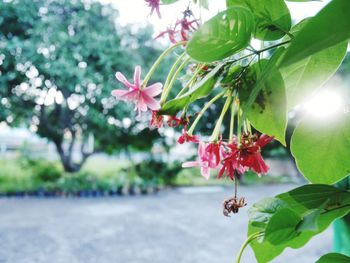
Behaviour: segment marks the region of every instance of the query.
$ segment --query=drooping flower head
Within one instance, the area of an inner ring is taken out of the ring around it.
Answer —
[[[116,78],[128,88],[128,90],[123,90],[119,89],[113,90],[111,94],[118,99],[126,101],[131,101],[136,104],[135,108],[138,112],[139,116],[143,112],[147,111],[149,107],[149,109],[154,110],[159,110],[160,106],[159,102],[154,99],[154,97],[160,94],[162,89],[162,83],[157,83],[153,84],[147,87],[142,87],[141,74],[141,67],[136,65],[134,75],[134,83],[130,83],[126,78],[121,72],[116,72]]]
[[[207,144],[204,142],[199,142],[198,147],[198,160],[196,161],[186,162],[182,164],[183,169],[184,168],[191,167],[200,167],[201,173],[201,174],[204,178],[209,179],[210,177],[210,169],[214,169],[218,166],[216,165],[215,164],[214,155],[209,154],[206,150]]]
[[[146,3],[148,3],[148,5],[151,9],[150,15],[152,15],[154,11],[156,11],[159,18],[161,18],[161,14],[159,8],[160,4],[160,0],[145,0]]]
[[[168,27],[167,29],[159,33],[155,38],[156,39],[160,38],[166,35],[167,35],[171,43],[175,44],[179,41],[176,40],[176,36],[179,31],[176,30],[176,28]]]
[[[161,128],[163,126],[163,122],[164,116],[159,114],[158,115],[158,111],[152,111],[152,116],[150,122],[150,126],[152,126],[156,128]]]
[[[264,134],[259,137],[256,135],[252,135],[242,135],[242,141],[240,149],[240,156],[239,160],[242,165],[250,169],[259,175],[268,173],[269,167],[265,162],[261,154],[261,149],[267,144],[273,140],[273,137]]]
[[[224,173],[232,180],[235,180],[237,175],[238,176],[242,174],[247,170],[239,161],[240,154],[240,150],[239,148],[236,140],[232,141],[234,142],[223,144],[223,147],[221,148],[222,158],[222,166],[218,174],[218,178],[222,177]]]
[[[179,137],[177,142],[180,144],[182,144],[186,142],[190,142],[199,143],[199,141],[200,141],[198,136],[196,135],[192,135],[188,134],[185,128],[184,128],[182,132],[182,135]]]

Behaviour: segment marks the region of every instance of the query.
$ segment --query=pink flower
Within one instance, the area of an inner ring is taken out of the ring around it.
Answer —
[[[160,94],[162,89],[162,83],[156,83],[144,88],[141,83],[141,67],[136,65],[134,75],[134,84],[130,83],[122,73],[118,72],[116,74],[116,78],[128,88],[128,90],[123,90],[119,89],[113,90],[111,94],[118,99],[128,101],[133,101],[136,105],[135,110],[137,110],[139,115],[143,112],[147,111],[149,107],[149,109],[154,110],[159,110],[160,106],[159,102],[154,99],[154,97]]]
[[[160,32],[155,38],[156,39],[160,38],[166,35],[168,35],[168,37],[171,43],[175,44],[179,41],[176,40],[176,34],[179,32],[175,30],[175,27],[174,29],[170,27],[169,27],[164,31]]]
[[[211,155],[211,161],[213,161],[212,166],[218,167],[217,166],[219,165],[220,161],[220,156],[221,146],[222,142],[220,141],[216,142],[218,143],[213,142],[208,144],[205,149],[205,150],[210,157]]]
[[[154,126],[156,128],[161,128],[163,125],[163,121],[164,117],[163,115],[159,115],[158,112],[159,111],[152,111],[152,115],[150,123],[150,126]]]
[[[159,8],[160,4],[160,0],[145,0],[146,4],[147,2],[150,8],[151,6],[151,11],[150,15],[152,15],[154,11],[155,10],[156,10],[158,17],[161,18],[161,16]]]
[[[196,161],[186,162],[182,164],[183,169],[184,168],[193,167],[200,167],[201,173],[201,175],[207,179],[211,178],[210,177],[210,169],[213,169],[217,167],[217,165],[215,165],[215,160],[212,159],[216,157],[213,155],[208,153],[206,150],[207,145],[203,142],[200,142],[198,146],[198,160]]]
[[[183,129],[182,134],[178,139],[177,143],[182,144],[185,142],[190,142],[199,143],[199,137],[196,135],[191,135],[187,133],[186,129]]]

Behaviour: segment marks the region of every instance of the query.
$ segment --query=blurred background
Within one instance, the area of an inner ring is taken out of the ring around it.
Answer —
[[[153,38],[186,9],[187,3],[161,7],[164,20],[149,16],[149,9],[143,0],[121,0],[100,1],[86,0],[0,0],[0,249],[0,262],[99,262],[231,262],[246,236],[246,209],[232,218],[222,217],[221,201],[233,193],[233,181],[212,179],[205,181],[196,169],[181,169],[181,162],[195,158],[196,150],[193,145],[175,145],[180,132],[171,128],[149,129],[147,117],[136,118],[131,106],[110,96],[111,90],[120,87],[114,76],[117,70],[132,78],[134,65],[142,65],[144,74],[168,44],[166,39]],[[274,141],[263,153],[271,169],[269,174],[261,178],[249,173],[240,178],[240,191],[247,196],[249,204],[305,182],[298,172],[288,149]],[[274,262],[311,262],[331,248],[331,231],[304,248],[306,258],[295,258],[295,252],[290,251]],[[307,15],[314,15],[328,1],[304,4],[290,3],[293,18],[298,21]],[[348,85],[350,60],[348,55],[337,74],[326,86],[333,86],[333,93]],[[152,80],[164,82],[167,71],[176,58],[174,53],[164,61]],[[199,131],[205,135],[216,118],[216,108],[212,107],[207,113]],[[297,109],[290,114],[291,123],[287,133],[288,141],[293,127],[303,113]],[[322,99],[312,103],[308,110],[317,112],[325,108]],[[215,14],[222,7],[214,5],[205,15]],[[245,262],[255,262],[250,251]],[[186,73],[176,82],[179,89]]]

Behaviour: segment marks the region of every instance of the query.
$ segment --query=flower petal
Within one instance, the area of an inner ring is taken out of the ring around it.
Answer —
[[[124,75],[120,72],[116,72],[115,77],[116,75],[117,80],[124,84],[127,87],[133,89],[135,89],[135,86],[128,81]]]
[[[143,101],[147,106],[149,108],[152,110],[158,110],[160,107],[160,103],[151,97],[146,94],[142,91],[141,92],[140,101],[142,97]]]
[[[134,85],[138,88],[140,88],[141,84],[141,68],[140,66],[136,66],[135,68],[134,75]]]
[[[182,164],[183,169],[184,168],[195,167],[200,166],[200,163],[197,161],[188,161],[190,162],[186,162]]]
[[[204,178],[208,180],[210,177],[210,169],[206,167],[201,167],[201,174]]]
[[[160,94],[162,90],[162,85],[163,87],[162,83],[158,82],[158,83],[153,84],[143,89],[143,90],[148,96],[153,97],[154,97]]]
[[[137,90],[130,90],[132,91],[116,89],[111,92],[111,95],[116,97],[117,99],[126,100],[135,100],[137,98],[138,92]]]

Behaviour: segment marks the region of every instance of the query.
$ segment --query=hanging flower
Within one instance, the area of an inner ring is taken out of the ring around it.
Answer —
[[[180,31],[176,31],[176,29],[174,28],[169,27],[164,31],[160,32],[155,38],[156,39],[160,38],[166,35],[168,35],[168,37],[171,43],[175,44],[179,42],[176,39],[176,34]]]
[[[242,135],[242,143],[240,151],[240,163],[245,167],[249,168],[260,176],[261,174],[265,174],[269,171],[269,166],[265,162],[261,154],[261,149],[274,139],[274,138],[264,134],[258,138],[255,134],[254,136],[248,135]]]
[[[218,174],[218,178],[222,177],[224,173],[232,180],[233,180],[237,179],[235,177],[240,175],[244,173],[247,169],[239,162],[240,154],[240,149],[239,149],[236,141],[232,141],[234,142],[226,144],[222,148],[222,158],[223,156],[222,166]]]
[[[161,128],[163,126],[163,122],[164,116],[159,114],[158,115],[158,111],[152,111],[152,116],[150,122],[150,126],[152,126],[156,128]]]
[[[230,213],[238,213],[240,208],[241,208],[247,205],[247,204],[244,197],[239,198],[239,199],[235,196],[224,200],[223,205],[223,214],[228,217]]]
[[[199,24],[197,19],[191,20],[189,20],[185,17],[176,22],[175,27],[175,29],[178,25],[180,28],[180,33],[182,41],[187,41],[189,38],[189,33],[195,31],[197,28]]]
[[[159,11],[160,4],[160,0],[145,0],[146,4],[147,2],[148,4],[151,9],[150,15],[152,15],[154,11],[156,11],[159,18],[161,18],[160,9]]]
[[[199,143],[199,141],[200,141],[198,136],[196,135],[192,135],[188,134],[185,128],[184,128],[182,132],[182,135],[179,137],[177,142],[180,144],[182,144],[186,142],[190,142]]]
[[[134,84],[130,83],[122,73],[118,72],[116,74],[116,78],[128,88],[128,90],[123,90],[119,89],[113,90],[111,94],[117,98],[117,99],[134,102],[136,105],[135,110],[137,110],[139,115],[143,112],[145,112],[149,109],[154,110],[159,110],[160,106],[159,102],[154,99],[154,97],[160,94],[162,89],[162,83],[156,83],[144,88],[142,87],[141,82],[141,67],[136,65],[134,75]]]
[[[210,169],[214,169],[218,166],[213,164],[216,162],[212,159],[215,158],[214,155],[210,155],[206,150],[207,144],[203,142],[199,142],[198,149],[198,160],[196,161],[186,162],[182,164],[183,169],[184,168],[193,167],[200,167],[201,174],[204,178],[209,179],[210,177]]]

